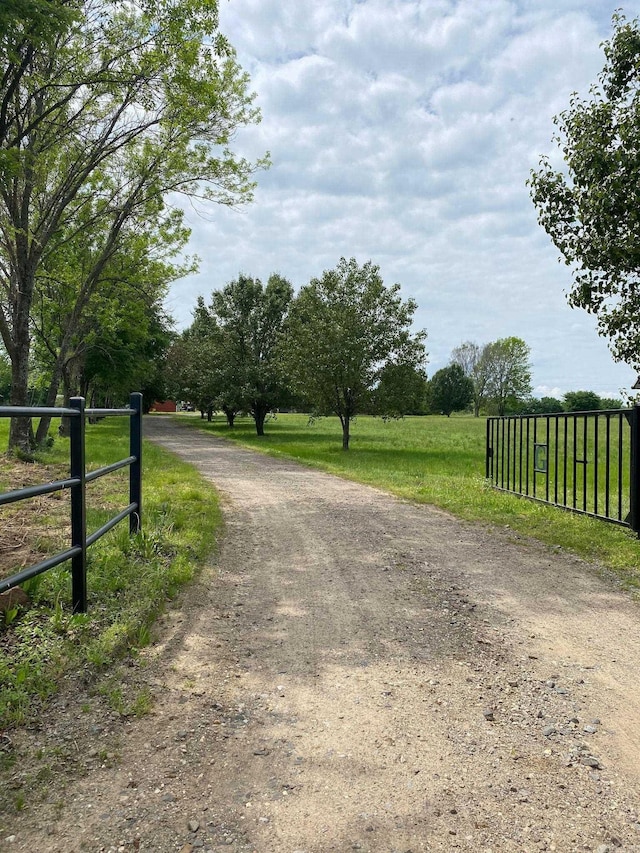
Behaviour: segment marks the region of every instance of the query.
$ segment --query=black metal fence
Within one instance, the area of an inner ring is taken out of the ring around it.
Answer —
[[[130,407],[122,409],[85,409],[85,400],[81,397],[71,398],[69,408],[19,407],[0,407],[0,417],[68,417],[70,428],[70,477],[63,480],[19,489],[0,494],[0,506],[67,489],[70,489],[71,547],[10,577],[0,579],[0,592],[6,591],[45,571],[67,561],[71,560],[72,600],[74,612],[87,612],[87,549],[123,519],[129,517],[131,534],[138,532],[141,526],[142,500],[142,394],[133,392],[130,396]],[[99,469],[87,473],[85,463],[85,418],[99,418],[126,415],[130,418],[130,456]],[[87,535],[86,511],[86,484],[129,465],[129,505],[92,534]]]
[[[630,409],[488,418],[486,438],[486,476],[496,488],[625,526],[640,533],[640,405]]]

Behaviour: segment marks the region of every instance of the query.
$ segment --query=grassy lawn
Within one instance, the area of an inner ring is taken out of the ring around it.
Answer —
[[[178,415],[183,422],[269,454],[291,457],[313,467],[384,489],[409,500],[438,506],[462,518],[508,528],[520,534],[531,536],[551,545],[565,548],[588,560],[595,561],[616,572],[625,587],[640,587],[640,543],[632,532],[618,526],[493,490],[485,481],[485,420],[468,417],[413,417],[387,422],[371,417],[359,417],[352,426],[351,450],[345,453],[341,449],[341,428],[337,418],[323,418],[310,423],[306,415],[281,414],[266,424],[266,436],[258,438],[251,418],[237,419],[234,430],[229,430],[223,417],[218,415],[210,424],[193,415]]]
[[[70,606],[71,591],[69,562],[42,574],[24,585],[34,605],[24,612],[9,610],[0,624],[0,730],[24,723],[38,713],[42,702],[56,691],[61,678],[70,671],[95,681],[113,662],[149,642],[150,626],[181,585],[191,579],[212,551],[221,521],[216,492],[189,466],[151,443],[145,443],[143,454],[143,531],[131,539],[126,519],[88,549],[88,615],[72,614]],[[65,492],[0,508],[0,576],[5,576],[69,546],[69,492]],[[20,463],[0,455],[0,490],[68,477],[68,440],[57,438],[52,448],[34,464]],[[94,469],[128,456],[128,419],[112,418],[87,427],[87,468]],[[92,532],[128,504],[128,468],[89,484],[87,499],[88,531]],[[0,446],[6,447],[8,420],[0,419]]]

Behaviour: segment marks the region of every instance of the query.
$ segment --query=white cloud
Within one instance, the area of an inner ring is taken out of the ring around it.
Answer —
[[[263,114],[263,124],[239,132],[234,146],[253,158],[269,148],[273,169],[260,177],[255,203],[243,213],[213,208],[204,222],[190,215],[193,250],[203,257],[202,274],[175,287],[172,304],[182,324],[189,322],[196,295],[222,286],[241,270],[264,279],[276,269],[298,286],[336,264],[341,255],[377,262],[387,282],[397,282],[420,303],[417,324],[428,329],[432,371],[447,363],[452,348],[468,338],[483,342],[515,333],[531,345],[535,383],[568,390],[586,386],[601,393],[634,380],[629,371],[614,365],[591,317],[567,307],[563,292],[570,284],[568,269],[556,262],[557,252],[538,225],[525,181],[542,153],[554,153],[552,116],[567,106],[571,90],[587,91],[603,64],[600,42],[608,35],[611,11],[597,0],[331,0],[284,3],[279,0],[234,0],[221,6],[221,26],[236,47],[241,64],[249,71]]]

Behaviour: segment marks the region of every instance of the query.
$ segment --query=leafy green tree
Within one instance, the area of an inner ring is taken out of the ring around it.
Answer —
[[[597,83],[591,87],[588,98],[572,95],[568,108],[554,119],[559,131],[556,140],[562,151],[566,166],[562,172],[553,168],[548,158],[542,158],[539,170],[533,172],[530,181],[532,199],[537,208],[539,220],[572,270],[573,286],[568,295],[569,303],[596,315],[600,334],[608,338],[614,358],[640,368],[640,183],[638,176],[640,168],[640,24],[638,20],[628,21],[620,11],[613,15],[613,35],[604,45],[605,63]]]
[[[223,410],[231,427],[237,412],[243,410],[249,412],[255,421],[257,435],[264,435],[264,425],[268,414],[289,398],[278,357],[278,342],[294,291],[286,279],[274,272],[264,286],[260,280],[241,275],[222,289],[213,292],[209,308],[199,299],[195,322],[183,337],[174,356],[179,355],[183,368],[182,380],[183,388],[190,387],[190,398],[204,409],[219,408]]]
[[[161,308],[169,283],[191,271],[187,263],[175,265],[170,258],[186,243],[186,232],[178,223],[174,230],[167,225],[154,227],[154,222],[146,222],[139,230],[129,228],[120,235],[117,246],[92,287],[84,292],[83,271],[92,267],[93,241],[87,241],[87,235],[68,234],[63,230],[51,242],[51,249],[41,267],[37,282],[37,299],[32,309],[33,348],[37,364],[49,375],[49,383],[45,405],[53,406],[61,384],[65,401],[74,395],[100,396],[104,399],[127,399],[130,389],[142,390],[145,383],[156,371],[144,362],[153,353],[161,359],[161,340],[168,346],[168,319]],[[43,444],[51,419],[41,417],[36,435],[36,444]]]
[[[381,413],[385,416],[391,418],[402,417],[408,414],[424,414],[426,402],[427,378],[423,369],[417,368],[410,364],[398,363],[388,363],[381,371],[378,385],[372,393],[372,413]]]
[[[559,413],[564,411],[564,405],[562,401],[555,397],[545,396],[540,399],[540,404],[542,408],[542,413]]]
[[[452,351],[451,359],[452,363],[457,364],[462,368],[465,375],[473,382],[473,395],[472,400],[474,417],[479,417],[480,410],[486,403],[488,396],[490,375],[489,370],[489,364],[485,354],[486,346],[482,347],[471,341],[466,341]]]
[[[419,371],[425,363],[424,332],[411,333],[411,322],[417,306],[411,298],[403,302],[399,294],[400,284],[385,287],[378,268],[369,261],[360,267],[354,258],[341,258],[335,269],[326,271],[301,289],[291,308],[284,341],[285,365],[293,390],[311,402],[317,415],[336,413],[342,425],[342,448],[349,449],[351,422],[356,415],[370,408],[372,394],[388,364],[403,364]]]
[[[611,409],[618,409],[623,408],[623,402],[618,398],[604,398],[600,397],[600,409],[604,410]]]
[[[0,42],[0,58],[12,71],[0,78],[0,129],[0,240],[0,334],[12,364],[12,405],[26,403],[30,350],[30,326],[39,277],[53,247],[60,253],[60,240],[82,235],[91,243],[91,263],[83,271],[71,313],[79,316],[86,308],[127,228],[139,229],[147,219],[159,227],[178,214],[165,208],[167,196],[177,193],[234,206],[252,199],[252,174],[258,166],[234,155],[228,147],[238,127],[258,120],[247,78],[239,67],[229,42],[218,32],[218,8],[216,0],[146,0],[145,4],[105,3],[100,0],[84,0],[77,19],[64,22],[52,40],[34,39],[16,23]],[[17,419],[11,424],[10,447],[26,447],[30,441],[25,419]]]
[[[435,413],[441,413],[450,418],[451,412],[463,410],[473,402],[473,381],[466,375],[462,367],[458,364],[452,364],[437,371],[430,380],[428,386],[428,397],[430,410]]]
[[[529,358],[530,350],[528,346],[522,339],[513,336],[497,340],[489,344],[484,348],[483,357],[486,361],[486,367],[489,376],[488,385],[488,395],[495,405],[499,415],[504,415],[508,405],[531,394],[531,370]]]
[[[230,392],[224,393],[227,386],[226,376],[230,369],[223,356],[222,333],[206,305],[203,298],[199,295],[192,324],[173,343],[167,356],[167,383],[172,395],[178,400],[183,400],[192,403],[211,420],[214,410],[221,407],[224,411],[231,427],[233,422],[240,405],[239,399],[229,397]]]
[[[284,277],[274,272],[269,278],[265,287],[260,280],[241,275],[212,296],[211,310],[222,332],[223,354],[230,370],[225,391],[233,393],[236,387],[243,407],[248,411],[255,421],[257,435],[263,436],[266,417],[287,397],[287,389],[278,355],[278,343],[293,295],[293,287]]]
[[[586,411],[595,411],[601,409],[601,402],[599,397],[594,391],[574,391],[565,393],[564,398],[564,408],[567,412]]]

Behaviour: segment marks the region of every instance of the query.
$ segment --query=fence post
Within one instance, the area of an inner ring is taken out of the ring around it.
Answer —
[[[631,413],[630,472],[630,526],[633,531],[640,535],[640,405],[636,404],[633,408]]]
[[[143,395],[137,391],[130,394],[130,408],[135,412],[130,419],[130,456],[134,456],[135,460],[130,466],[130,495],[129,500],[130,504],[136,504],[137,508],[129,517],[130,523],[130,534],[134,535],[140,531],[142,523],[142,429]]]
[[[85,400],[81,397],[75,397],[70,400],[70,408],[78,409],[78,415],[70,417],[70,477],[79,479],[79,484],[71,487],[71,547],[79,547],[81,551],[72,557],[72,596],[73,612],[87,613],[86,564],[86,511],[85,488]]]

